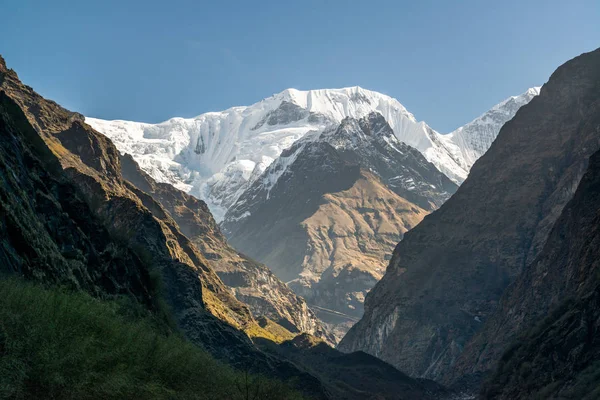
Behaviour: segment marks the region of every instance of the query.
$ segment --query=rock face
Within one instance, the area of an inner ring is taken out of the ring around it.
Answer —
[[[284,150],[311,131],[321,131],[331,125],[337,126],[346,117],[359,119],[374,111],[382,114],[400,141],[418,150],[441,171],[457,183],[462,183],[475,160],[484,153],[495,138],[502,125],[512,117],[519,107],[531,100],[538,90],[534,88],[520,95],[509,98],[462,128],[445,135],[436,132],[424,122],[420,122],[397,100],[383,94],[357,87],[301,91],[294,89],[288,89],[247,107],[235,107],[224,111],[207,113],[190,119],[173,118],[158,125],[127,121],[108,121],[86,117],[86,122],[109,137],[123,153],[131,154],[144,170],[159,182],[167,182],[207,202],[217,221],[221,222],[224,215],[240,196]]]
[[[404,232],[418,224],[425,215],[443,203],[456,189],[456,185],[440,172],[416,150],[398,140],[384,118],[377,112],[358,120],[347,118],[337,127],[305,137],[297,142],[267,169],[230,209],[222,225],[234,247],[265,263],[295,291],[305,297],[309,303],[318,307],[320,317],[331,323],[339,318],[355,319],[361,316],[364,296],[384,274],[385,259]]]
[[[308,307],[304,299],[295,294],[266,267],[240,254],[230,247],[204,202],[165,183],[157,183],[147,174],[140,169],[131,156],[122,154],[121,161],[123,177],[140,189],[137,193],[147,207],[155,214],[161,213],[145,193],[161,205],[175,220],[183,233],[196,245],[211,267],[228,287],[232,289],[237,299],[248,305],[256,318],[265,316],[293,333],[305,332],[329,342],[333,339],[327,334],[314,314]]]
[[[558,398],[594,399],[600,394],[598,382],[600,351],[600,151],[591,157],[589,166],[573,198],[565,208],[556,223],[541,253],[504,294],[499,309],[465,350],[458,364],[456,373],[483,373],[495,368],[482,393],[482,397],[499,399]],[[600,113],[595,119],[600,126]]]
[[[598,118],[600,111],[600,49],[573,59],[557,69],[538,96],[518,111],[513,119],[505,124],[487,153],[475,163],[467,179],[451,199],[407,234],[396,248],[385,275],[365,299],[365,316],[352,329],[338,347],[345,351],[362,350],[379,357],[411,375],[440,379],[451,369],[468,341],[496,309],[502,292],[519,273],[538,256],[551,228],[565,205],[571,198],[585,170],[588,158],[600,145]]]

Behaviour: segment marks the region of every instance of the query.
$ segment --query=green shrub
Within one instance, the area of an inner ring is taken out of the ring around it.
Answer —
[[[68,292],[60,289],[48,289],[16,279],[0,279],[0,398],[23,399],[279,399],[295,399],[300,397],[282,383],[238,372],[212,358],[209,354],[174,334],[164,335],[147,318],[132,316],[121,311],[122,302],[102,301],[81,293]]]

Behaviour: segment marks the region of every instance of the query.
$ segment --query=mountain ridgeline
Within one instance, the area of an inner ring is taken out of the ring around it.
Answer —
[[[136,186],[138,195],[152,212],[159,215],[164,212],[155,206],[154,200],[160,204],[173,218],[178,224],[182,232],[195,244],[212,268],[226,285],[232,289],[237,299],[248,305],[256,318],[263,316],[272,320],[292,333],[309,333],[329,342],[333,340],[325,330],[302,298],[296,295],[266,267],[237,252],[229,246],[205,203],[165,183],[157,183],[137,165],[130,155],[122,155],[121,162],[123,177]]]
[[[520,95],[508,98],[468,124],[446,135],[438,133],[424,122],[420,122],[397,100],[383,94],[357,87],[303,91],[289,89],[249,106],[235,107],[219,112],[205,113],[193,118],[174,118],[158,124],[151,124],[128,121],[108,121],[89,117],[85,120],[93,127],[110,138],[122,153],[131,154],[143,169],[159,182],[167,182],[207,202],[217,222],[221,222],[226,212],[247,189],[282,152],[310,132],[323,130],[340,124],[345,117],[360,119],[373,112],[381,113],[398,139],[421,152],[427,160],[456,183],[464,181],[473,162],[484,153],[495,138],[502,125],[513,117],[518,108],[527,103],[539,92],[539,88],[533,88]]]
[[[413,376],[432,378],[452,385],[477,387],[479,381],[497,367],[496,376],[485,393],[492,398],[531,398],[529,389],[539,390],[543,398],[554,398],[580,374],[587,373],[595,350],[594,294],[597,276],[593,270],[594,233],[597,228],[596,208],[589,203],[597,189],[592,183],[597,160],[593,159],[585,179],[580,183],[590,156],[600,148],[600,49],[573,59],[557,69],[532,101],[518,110],[514,118],[505,124],[487,153],[474,164],[469,176],[450,200],[406,234],[395,250],[386,274],[365,299],[365,316],[348,333],[338,347],[344,351],[361,350],[377,356]],[[542,326],[534,327],[555,306],[560,308]],[[521,334],[526,335],[515,348],[508,347]],[[592,351],[577,361],[573,358],[585,349]],[[581,193],[565,208],[576,192],[579,184]],[[563,304],[564,296],[574,299]]]

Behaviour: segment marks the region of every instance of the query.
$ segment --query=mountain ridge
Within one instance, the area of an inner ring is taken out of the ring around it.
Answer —
[[[389,96],[356,86],[342,89],[320,89],[303,91],[290,88],[249,106],[233,107],[223,111],[201,114],[193,118],[173,118],[158,124],[150,124],[119,120],[109,121],[92,118],[85,118],[93,127],[113,140],[121,152],[132,154],[141,167],[159,182],[167,182],[207,202],[219,223],[228,209],[252,183],[282,152],[296,141],[312,131],[321,131],[332,125],[337,125],[346,117],[360,118],[374,111],[381,113],[387,120],[399,140],[416,148],[439,169],[457,183],[462,182],[466,176],[473,160],[482,154],[481,149],[470,149],[473,141],[481,147],[481,142],[465,139],[457,132],[444,135],[437,133],[424,122],[420,122],[397,100]],[[505,120],[501,119],[485,127],[484,147],[489,145]],[[509,98],[495,107],[500,107],[512,99],[522,99],[519,104],[527,103],[531,98],[529,91],[521,95]],[[511,109],[505,119],[510,119],[515,110]]]

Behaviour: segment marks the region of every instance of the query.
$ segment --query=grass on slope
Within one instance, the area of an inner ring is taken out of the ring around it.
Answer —
[[[46,288],[16,279],[1,279],[0,284],[0,398],[23,399],[276,399],[294,399],[301,398],[282,383],[238,372],[212,358],[209,354],[174,334],[167,336],[157,331],[155,324],[147,318],[125,318],[117,302],[108,302],[95,299],[86,294]]]

